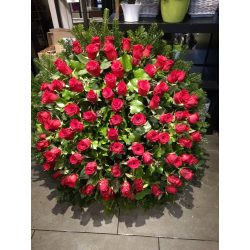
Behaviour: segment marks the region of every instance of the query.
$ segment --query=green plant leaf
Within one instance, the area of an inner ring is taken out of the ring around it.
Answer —
[[[102,70],[106,69],[110,67],[111,63],[110,61],[106,61],[104,60],[101,64],[100,66]]]
[[[145,108],[143,103],[141,101],[137,100],[134,100],[130,102],[130,113],[133,114],[138,113],[144,110],[144,108]]]
[[[125,53],[122,57],[121,61],[124,69],[125,69],[126,72],[130,72],[128,71],[132,70],[132,65],[131,60],[132,62],[132,57],[130,55],[126,54]]]
[[[145,189],[135,195],[135,199],[137,200],[141,200],[142,199],[147,195],[151,193],[151,190],[149,189]]]
[[[88,58],[83,56],[82,54],[78,54],[80,55],[76,55],[79,61],[85,65],[88,61]]]
[[[62,98],[66,100],[67,101],[69,101],[74,95],[74,93],[70,91],[65,89],[62,93]]]
[[[146,74],[144,70],[140,68],[141,69],[134,70],[134,77],[139,80],[144,80],[142,79],[149,80],[151,79],[147,73]]]

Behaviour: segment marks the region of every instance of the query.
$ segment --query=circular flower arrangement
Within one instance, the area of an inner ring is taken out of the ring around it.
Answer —
[[[82,46],[79,41],[75,40],[70,47],[72,53],[67,57],[63,59],[59,57],[53,62],[57,72],[51,81],[41,83],[39,95],[41,99],[37,114],[36,149],[41,154],[43,161],[43,169],[49,173],[58,183],[58,189],[61,199],[82,205],[91,200],[102,200],[106,207],[110,207],[116,204],[128,206],[151,206],[158,202],[173,200],[177,193],[194,177],[196,169],[202,165],[202,151],[200,144],[205,125],[200,112],[204,107],[204,98],[205,94],[195,79],[194,75],[183,69],[185,65],[184,61],[174,60],[161,54],[155,54],[152,45],[134,44],[131,38],[122,38],[120,46],[114,46],[114,36],[107,36],[101,41],[100,37],[94,36],[86,46]]]

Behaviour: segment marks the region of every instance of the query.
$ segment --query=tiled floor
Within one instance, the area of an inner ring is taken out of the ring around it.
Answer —
[[[110,250],[116,249],[121,250],[125,249],[162,250],[218,250],[218,244],[218,151],[218,134],[206,136],[210,144],[206,145],[208,156],[207,166],[204,177],[198,182],[194,183],[183,195],[182,199],[177,203],[155,208],[145,212],[139,209],[128,212],[121,210],[119,214],[111,215],[104,214],[101,204],[94,204],[88,207],[82,209],[65,204],[57,205],[55,197],[56,193],[53,182],[43,174],[39,174],[39,166],[32,170],[32,250]]]

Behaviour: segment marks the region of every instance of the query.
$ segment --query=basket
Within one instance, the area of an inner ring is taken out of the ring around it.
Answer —
[[[159,4],[160,0],[141,0],[140,3],[141,1],[141,6],[140,17],[156,17],[159,13]]]
[[[219,0],[191,0],[188,13],[193,17],[210,17],[214,15],[219,5]]]

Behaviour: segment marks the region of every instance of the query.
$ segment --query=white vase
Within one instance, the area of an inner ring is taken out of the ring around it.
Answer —
[[[124,21],[127,22],[135,22],[139,21],[139,15],[141,8],[141,3],[129,4],[125,3],[121,3],[121,6],[123,11],[124,17]]]

